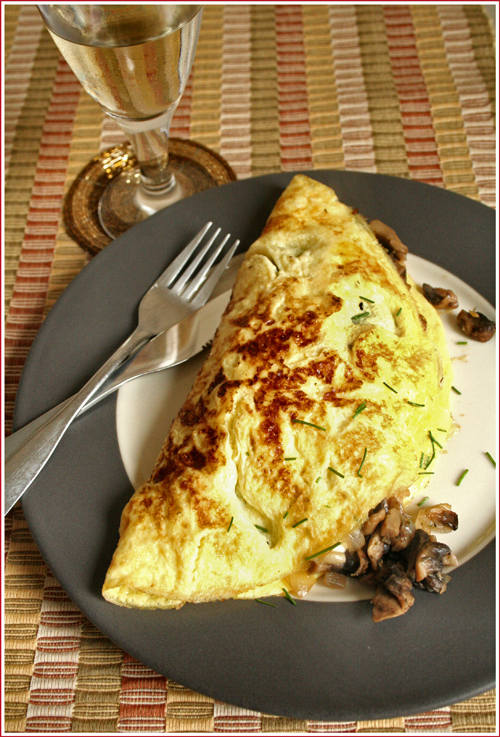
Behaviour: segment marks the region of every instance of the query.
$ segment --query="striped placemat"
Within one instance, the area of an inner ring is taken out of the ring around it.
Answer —
[[[392,174],[444,187],[494,207],[496,198],[495,63],[493,31],[480,5],[206,5],[194,69],[172,124],[172,136],[194,139],[222,154],[241,178],[274,172],[318,168],[335,168]],[[353,732],[465,733],[496,732],[494,691],[432,712],[390,720],[341,723],[279,718],[233,707],[198,694],[149,670],[112,644],[73,605],[46,566],[32,538],[19,506],[5,518],[5,727],[6,732],[248,732],[330,733]],[[4,6],[5,68],[5,230],[4,234],[5,360],[5,431],[10,432],[16,391],[24,361],[40,325],[57,298],[89,259],[66,234],[60,218],[64,195],[75,176],[95,153],[124,139],[121,133],[81,88],[44,29],[34,5],[8,5]]]

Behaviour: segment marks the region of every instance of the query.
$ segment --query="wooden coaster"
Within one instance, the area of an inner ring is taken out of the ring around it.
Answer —
[[[112,180],[122,172],[136,166],[137,160],[129,143],[110,148],[95,156],[84,168],[75,179],[65,199],[63,210],[64,223],[68,235],[84,249],[94,256],[113,240],[104,231],[99,221],[98,206],[103,192]],[[169,161],[174,171],[180,171],[187,175],[193,184],[193,192],[200,192],[236,180],[236,175],[231,167],[220,155],[203,145],[190,140],[171,138],[169,142]]]

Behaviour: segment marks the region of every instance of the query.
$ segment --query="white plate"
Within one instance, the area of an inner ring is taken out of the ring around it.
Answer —
[[[424,495],[414,499],[407,509],[416,510],[416,504],[428,495],[425,506],[440,503],[449,503],[460,518],[458,531],[439,538],[451,547],[461,565],[480,550],[495,536],[496,518],[496,471],[485,452],[495,457],[497,420],[496,375],[496,338],[486,343],[468,340],[467,345],[458,345],[459,341],[467,340],[456,324],[457,309],[451,312],[441,313],[454,370],[453,384],[462,394],[451,393],[452,415],[461,429],[448,443],[439,459],[435,473]],[[208,352],[204,352],[179,366],[136,379],[120,388],[117,401],[117,432],[120,451],[125,468],[133,487],[138,488],[149,476],[171,424],[181,407]],[[426,282],[433,286],[452,289],[458,297],[460,309],[477,309],[491,319],[495,319],[491,305],[467,284],[444,269],[410,253],[408,260],[408,271],[418,284]],[[374,594],[372,590],[350,579],[345,590],[338,591],[330,589],[318,582],[305,598],[310,600],[335,602],[369,598]],[[214,295],[231,287],[243,256],[234,259]],[[456,482],[466,468],[468,472],[459,487]]]

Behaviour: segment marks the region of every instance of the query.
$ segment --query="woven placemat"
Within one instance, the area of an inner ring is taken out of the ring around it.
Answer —
[[[240,178],[280,171],[319,168],[336,168],[392,174],[444,187],[494,206],[496,197],[495,56],[491,25],[479,5],[363,5],[206,5],[195,65],[172,126],[172,135],[195,140],[223,155]],[[18,506],[7,516],[5,526],[5,731],[10,732],[331,732],[457,732],[464,733],[495,732],[495,691],[429,713],[382,721],[340,723],[284,719],[229,706],[193,692],[149,670],[113,645],[73,605],[45,565]],[[123,142],[122,134],[80,87],[44,29],[34,5],[6,5],[5,10],[5,432],[10,432],[15,394],[26,355],[47,311],[90,258],[66,234],[61,217],[63,196],[82,167],[101,150]]]

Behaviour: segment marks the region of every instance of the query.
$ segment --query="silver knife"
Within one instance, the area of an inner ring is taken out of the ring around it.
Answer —
[[[125,383],[136,377],[174,366],[186,361],[201,351],[213,338],[231,295],[231,289],[210,301],[197,311],[151,340],[131,359],[126,363],[125,367],[102,391],[99,395],[82,408],[80,414]],[[37,431],[64,408],[69,399],[48,411],[5,439],[4,452],[5,462]],[[13,495],[6,484],[5,495],[5,515],[23,494]]]

